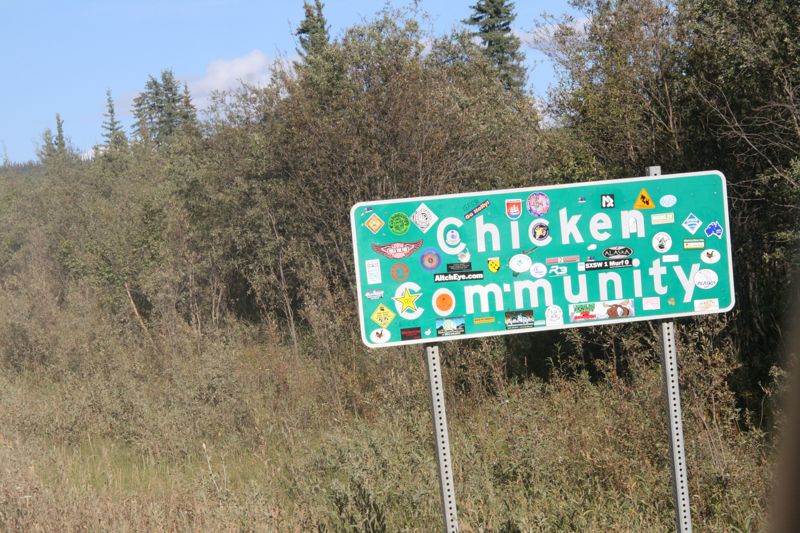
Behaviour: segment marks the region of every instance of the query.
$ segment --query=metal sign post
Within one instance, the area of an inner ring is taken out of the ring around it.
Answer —
[[[442,510],[446,533],[458,533],[457,513],[447,421],[445,409],[444,393],[438,345],[425,345],[425,355],[428,373],[435,441],[439,471],[440,490],[442,501]]]
[[[689,491],[684,438],[683,433],[677,355],[677,349],[675,337],[675,322],[671,321],[661,321],[661,341],[662,349],[661,353],[664,396],[666,400],[670,438],[670,456],[673,492],[676,515],[676,532],[681,533],[692,533]],[[659,176],[661,172],[660,166],[652,166],[646,168],[647,176]]]

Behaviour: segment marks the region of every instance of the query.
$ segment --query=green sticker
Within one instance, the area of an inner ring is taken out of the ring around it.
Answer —
[[[410,220],[408,216],[401,212],[397,212],[390,216],[388,225],[391,232],[397,235],[403,235],[408,232],[410,225]]]

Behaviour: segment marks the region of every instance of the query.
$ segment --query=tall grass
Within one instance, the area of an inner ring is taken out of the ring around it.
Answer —
[[[334,346],[338,358],[320,357],[310,337],[299,354],[251,326],[229,323],[212,335],[198,338],[189,330],[169,337],[155,334],[159,350],[113,322],[104,321],[87,288],[66,293],[60,304],[36,303],[24,321],[15,321],[7,306],[14,296],[6,293],[0,332],[4,347],[0,389],[0,529],[15,531],[96,530],[131,531],[437,531],[441,528],[435,459],[423,361],[418,349],[396,349],[367,354],[357,347]],[[505,380],[501,360],[486,363],[491,344],[456,344],[443,347],[457,496],[462,531],[667,531],[673,523],[667,441],[659,369],[645,357],[625,379],[596,378],[583,371],[554,369],[547,381],[537,378]],[[709,409],[703,388],[688,381],[685,394],[688,465],[696,531],[757,531],[764,527],[766,492],[771,477],[770,450],[761,432],[739,430],[732,402]],[[699,355],[687,348],[685,368],[689,377]]]

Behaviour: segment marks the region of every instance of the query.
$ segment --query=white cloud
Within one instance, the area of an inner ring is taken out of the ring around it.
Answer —
[[[207,66],[205,74],[201,77],[182,76],[181,79],[187,83],[190,92],[195,106],[201,109],[209,105],[211,94],[215,91],[223,91],[237,88],[243,83],[255,86],[262,86],[267,84],[270,78],[273,63],[260,49],[255,49],[249,53],[240,57],[229,59],[219,59],[211,61]]]

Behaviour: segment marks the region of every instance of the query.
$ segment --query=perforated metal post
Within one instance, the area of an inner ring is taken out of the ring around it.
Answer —
[[[676,344],[675,339],[675,326],[673,321],[666,321],[661,323],[662,361],[662,366],[664,390],[667,406],[670,437],[670,456],[672,468],[672,481],[676,513],[676,525],[678,533],[692,533],[688,480],[685,449],[683,433]]]
[[[439,471],[440,488],[445,529],[445,533],[458,533],[458,527],[456,503],[446,414],[445,410],[444,393],[438,345],[425,345],[425,354],[428,372],[435,441]]]
[[[667,405],[670,440],[670,458],[672,469],[672,481],[674,501],[676,513],[676,526],[678,533],[691,533],[692,529],[685,448],[683,433],[676,343],[675,338],[675,326],[674,321],[665,321],[661,323],[662,367],[665,400]],[[661,166],[651,166],[646,168],[647,176],[661,176]]]

